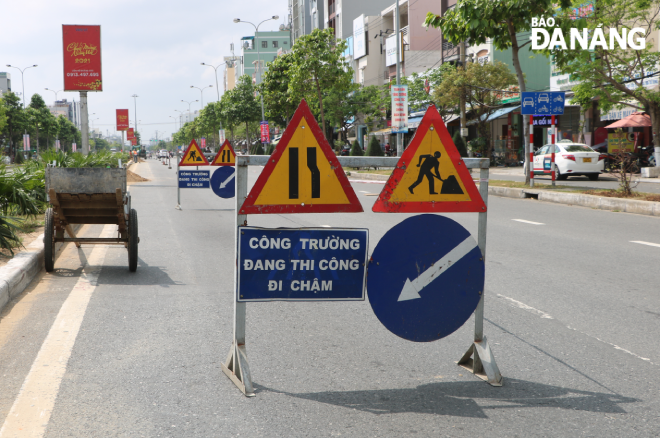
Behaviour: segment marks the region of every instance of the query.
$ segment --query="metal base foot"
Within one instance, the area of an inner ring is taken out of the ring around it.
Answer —
[[[183,210],[182,209],[180,205],[176,205],[175,208],[175,209],[179,210]]]
[[[485,336],[481,342],[474,342],[457,364],[493,386],[499,387],[502,386],[503,380],[502,376],[499,370],[494,357]]]
[[[254,397],[255,395],[250,373],[245,346],[243,345],[236,346],[236,342],[233,342],[228,356],[226,362],[221,364],[222,370],[237,387],[248,397]]]

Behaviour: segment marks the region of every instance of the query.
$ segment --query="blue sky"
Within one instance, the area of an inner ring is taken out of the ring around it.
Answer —
[[[204,90],[204,103],[217,100],[213,68],[201,66],[201,62],[216,65],[222,62],[224,56],[230,56],[230,43],[234,42],[238,56],[241,37],[255,33],[252,25],[232,23],[235,17],[256,23],[278,14],[279,20],[264,23],[259,30],[277,30],[289,14],[287,0],[253,0],[248,3],[235,1],[111,0],[20,0],[2,3],[2,24],[0,28],[0,70],[11,73],[13,91],[21,92],[21,73],[17,70],[3,66],[9,64],[21,67],[39,64],[25,72],[26,103],[31,95],[38,92],[50,106],[56,95],[43,89],[63,90],[62,41],[62,24],[101,24],[104,92],[88,94],[90,121],[95,118],[94,127],[115,132],[115,108],[128,108],[132,127],[134,118],[133,94],[138,94],[137,111],[139,127],[145,138],[153,138],[158,129],[160,138],[170,136],[175,130],[174,120],[168,116],[178,116],[177,110],[187,111],[188,105],[180,101],[200,99],[200,91],[189,86],[205,87],[212,84],[214,88]],[[58,99],[79,100],[79,93],[59,92]],[[218,80],[222,94],[222,66],[218,71]],[[200,102],[192,103],[191,109],[200,109]]]

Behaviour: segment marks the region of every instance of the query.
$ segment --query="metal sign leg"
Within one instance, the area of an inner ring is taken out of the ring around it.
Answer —
[[[461,366],[487,382],[493,386],[502,386],[503,379],[489,345],[487,339],[483,334],[484,304],[485,290],[481,292],[481,298],[475,312],[475,325],[474,342],[463,356],[457,363]],[[478,224],[478,244],[485,261],[487,221],[487,212],[479,213]],[[488,188],[489,168],[480,168],[480,183],[479,190],[485,204],[488,205]]]
[[[235,265],[234,280],[234,334],[232,344],[226,362],[221,364],[223,371],[238,388],[248,397],[255,396],[254,390],[247,357],[245,338],[246,316],[246,303],[236,301],[236,297],[238,281],[238,271]],[[235,243],[238,244],[238,234],[240,231],[240,227],[244,225],[248,215],[237,214],[247,195],[247,187],[248,167],[245,165],[240,165],[237,159],[236,166],[236,194],[235,198],[236,202],[235,210],[236,214],[235,233]]]

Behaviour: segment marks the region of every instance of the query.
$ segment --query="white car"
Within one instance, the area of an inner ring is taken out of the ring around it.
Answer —
[[[564,180],[573,175],[582,175],[586,176],[591,180],[597,180],[599,176],[604,170],[604,162],[606,155],[597,152],[587,145],[579,143],[575,143],[569,140],[563,140],[555,144],[546,145],[537,151],[534,156],[534,175],[551,175],[551,155],[554,149],[555,156],[556,170],[556,180]]]
[[[169,156],[169,152],[167,150],[163,149],[161,149],[158,154],[158,158],[168,158]]]

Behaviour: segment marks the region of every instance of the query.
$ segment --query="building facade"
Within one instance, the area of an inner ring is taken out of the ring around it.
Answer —
[[[11,82],[11,77],[10,73],[4,72],[0,72],[0,95],[12,91]]]
[[[287,51],[291,49],[291,42],[290,33],[287,29],[283,31],[272,31],[258,32],[256,36],[247,36],[242,38],[241,43],[241,56],[237,59],[235,68],[236,70],[235,80],[246,74],[252,77],[254,85],[258,83],[257,76],[257,64],[259,59],[262,73],[267,70],[267,63],[271,62],[277,57],[280,50]]]
[[[66,99],[62,99],[54,102],[54,104],[48,107],[50,112],[56,117],[63,115],[70,121],[79,129],[81,129],[80,118],[80,102],[73,101],[69,101]]]

